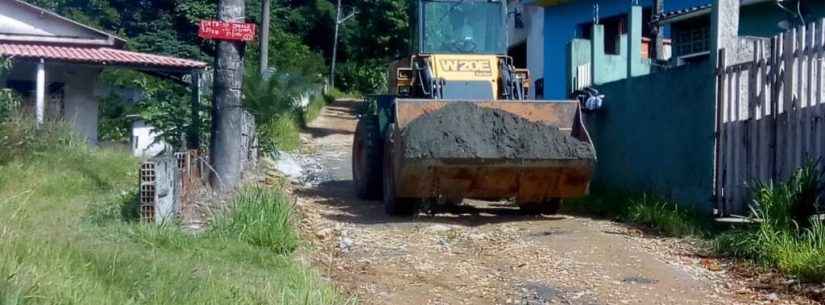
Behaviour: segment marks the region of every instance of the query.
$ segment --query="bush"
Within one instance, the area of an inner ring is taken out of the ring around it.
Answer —
[[[337,69],[335,82],[336,87],[346,92],[355,92],[363,94],[374,94],[387,92],[387,76],[388,64],[379,60],[371,60],[366,62],[360,62],[350,61],[342,63]]]
[[[292,151],[296,149],[300,146],[300,130],[298,121],[294,115],[288,113],[275,116],[257,127],[259,134],[260,144],[264,151],[272,152],[280,150],[285,151]]]
[[[312,91],[314,85],[311,79],[299,74],[289,74],[283,73],[271,75],[267,80],[256,73],[249,72],[244,85],[244,106],[254,115],[263,150],[269,152],[277,150],[293,150],[299,146],[299,128],[303,119],[303,111],[297,101],[302,94]]]
[[[50,151],[59,150],[63,151],[85,146],[86,142],[82,136],[77,135],[71,127],[66,123],[62,121],[47,121],[38,129],[34,119],[30,114],[20,113],[15,111],[0,122],[0,165],[5,164],[15,159],[26,158],[39,155]]]
[[[320,114],[324,106],[328,104],[329,99],[324,95],[314,95],[311,99],[309,103],[304,110],[302,118],[303,126],[306,126],[306,124],[316,119]]]
[[[236,238],[258,247],[267,248],[279,254],[290,254],[298,245],[298,237],[295,229],[290,219],[293,215],[292,208],[284,195],[267,189],[253,187],[242,191],[232,202],[232,211],[228,214],[218,218],[212,228],[213,232],[220,236]]]

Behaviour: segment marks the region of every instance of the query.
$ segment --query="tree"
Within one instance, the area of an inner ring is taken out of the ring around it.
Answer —
[[[217,46],[217,56],[215,62],[215,75],[214,79],[212,115],[212,126],[210,152],[210,158],[214,171],[210,177],[210,182],[214,188],[222,192],[227,192],[232,190],[240,183],[242,167],[242,131],[243,112],[241,101],[244,72],[244,44],[239,42],[218,41]],[[218,0],[218,18],[223,21],[232,22],[244,21],[245,13],[245,4],[243,0]]]

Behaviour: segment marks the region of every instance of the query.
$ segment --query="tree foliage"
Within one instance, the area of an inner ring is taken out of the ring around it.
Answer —
[[[198,23],[202,20],[216,18],[217,0],[25,0],[82,23],[103,29],[127,39],[127,47],[132,50],[199,60],[211,63],[215,52],[215,43],[197,37]],[[370,93],[382,91],[386,84],[385,76],[388,63],[404,54],[409,34],[407,23],[408,0],[344,0],[343,12],[357,11],[356,16],[341,26],[339,45],[337,82],[344,91]],[[329,75],[337,0],[272,0],[269,64],[277,73],[313,83],[321,83]],[[134,72],[114,72],[120,77],[104,78],[103,83],[127,88],[137,88],[147,91],[139,107],[128,106],[119,96],[110,96],[102,100],[101,135],[110,140],[124,140],[128,126],[124,116],[128,114],[139,114],[147,118],[161,130],[172,143],[180,143],[179,134],[192,122],[187,122],[190,100],[184,87]],[[246,22],[260,23],[261,0],[246,0]],[[246,49],[248,71],[258,71],[258,43],[249,43]],[[291,92],[286,90],[273,95],[291,96]]]

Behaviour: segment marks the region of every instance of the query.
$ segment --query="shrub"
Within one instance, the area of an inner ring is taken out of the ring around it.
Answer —
[[[385,62],[378,60],[371,60],[364,62],[349,61],[341,64],[336,72],[336,86],[346,92],[357,92],[363,94],[375,94],[387,91],[387,79],[386,75],[388,66]]]
[[[323,95],[314,95],[305,109],[304,108],[302,119],[304,126],[315,119],[319,116],[324,106],[326,106],[328,102],[328,98]]]
[[[35,120],[30,114],[14,112],[0,122],[0,165],[4,164],[16,159],[34,156],[50,151],[57,150],[69,150],[78,148],[84,146],[86,142],[84,138],[76,134],[68,124],[62,121],[47,121],[39,128],[36,127]]]
[[[260,144],[264,151],[272,152],[280,150],[285,151],[292,151],[296,149],[300,146],[300,132],[298,120],[292,114],[282,114],[274,117],[258,126]]]

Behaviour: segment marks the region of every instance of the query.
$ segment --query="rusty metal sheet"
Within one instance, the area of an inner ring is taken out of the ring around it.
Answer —
[[[595,165],[595,160],[557,160],[488,162],[481,160],[452,163],[433,159],[419,160],[403,159],[398,165],[400,170],[396,181],[398,185],[397,191],[400,197],[415,198],[435,198],[439,197],[456,198],[466,198],[486,200],[494,200],[514,198],[518,202],[541,202],[553,198],[568,198],[586,195]]]

